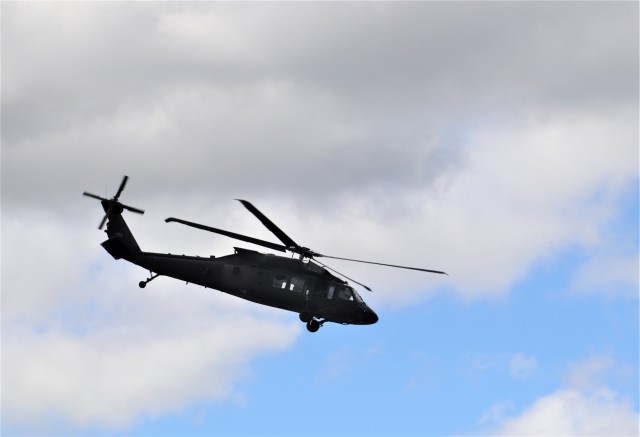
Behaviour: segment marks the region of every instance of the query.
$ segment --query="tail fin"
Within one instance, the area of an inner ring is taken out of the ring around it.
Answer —
[[[115,259],[128,258],[128,255],[138,254],[141,250],[137,242],[121,214],[122,210],[116,205],[109,205],[107,201],[103,201],[102,204],[108,219],[106,232],[109,238],[101,244]]]

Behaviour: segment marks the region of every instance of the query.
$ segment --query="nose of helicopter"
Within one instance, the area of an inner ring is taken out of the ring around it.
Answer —
[[[374,324],[379,321],[379,319],[376,313],[371,309],[367,307],[367,308],[364,315],[363,316],[363,323],[367,325]]]

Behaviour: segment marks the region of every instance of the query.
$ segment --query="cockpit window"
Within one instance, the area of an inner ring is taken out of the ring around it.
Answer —
[[[346,286],[339,286],[338,289],[338,297],[345,300],[354,300],[353,291],[350,287]]]
[[[363,301],[359,294],[351,287],[344,285],[339,286],[337,291],[338,297],[344,300],[354,301],[354,300],[358,302],[363,303]]]
[[[362,303],[364,303],[363,299],[361,297],[355,289],[352,289],[353,294],[357,302]]]

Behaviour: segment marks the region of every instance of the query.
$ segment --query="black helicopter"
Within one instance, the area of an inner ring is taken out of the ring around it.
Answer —
[[[143,210],[122,204],[118,201],[129,179],[125,175],[114,197],[108,199],[86,192],[82,194],[101,201],[105,214],[97,229],[102,229],[106,222],[108,239],[101,244],[114,259],[122,259],[150,270],[149,278],[139,282],[140,289],[159,276],[166,276],[218,290],[254,302],[299,313],[300,320],[305,323],[309,332],[315,332],[326,322],[345,324],[368,325],[378,322],[377,314],[368,307],[359,294],[345,281],[331,274],[329,270],[364,287],[371,292],[370,288],[334,270],[316,259],[323,257],[441,274],[445,272],[323,255],[296,243],[253,205],[245,200],[238,200],[271,231],[283,244],[274,243],[175,218],[167,218],[164,222],[174,222],[215,233],[282,252],[288,252],[299,255],[297,259],[261,253],[252,250],[236,247],[234,254],[217,258],[155,253],[142,251],[122,216],[124,210],[144,214]]]

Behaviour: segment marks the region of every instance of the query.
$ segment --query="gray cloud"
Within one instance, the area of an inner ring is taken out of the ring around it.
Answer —
[[[616,194],[637,175],[637,23],[631,18],[638,5],[626,3],[544,3],[258,4],[99,4],[9,4],[3,17],[2,180],[3,218],[38,209],[62,217],[90,205],[78,195],[83,189],[101,192],[107,183],[114,189],[123,173],[133,176],[126,198],[134,204],[168,215],[189,214],[193,220],[215,219],[218,223],[234,211],[230,198],[249,197],[300,240],[314,242],[319,251],[357,257],[397,258],[405,263],[437,261],[438,267],[458,271],[456,287],[472,294],[477,287],[500,294],[538,258],[567,244],[586,244],[597,240],[599,226],[615,212]]]
[[[3,146],[8,160],[18,165],[5,166],[8,185],[38,194],[19,175],[33,176],[23,158],[41,171],[43,160],[67,173],[95,176],[101,184],[109,174],[98,170],[125,166],[153,178],[163,189],[192,187],[194,178],[208,190],[232,179],[246,190],[258,180],[266,181],[265,188],[304,198],[310,184],[326,196],[379,184],[402,189],[420,189],[457,163],[464,130],[482,123],[532,116],[555,117],[572,110],[601,111],[603,107],[634,106],[637,92],[633,4],[456,4],[410,3],[398,5],[334,4],[227,5],[202,3],[186,5],[160,4],[8,5],[3,25]],[[56,156],[30,155],[28,148],[52,148]],[[13,189],[5,191],[5,201],[11,201]],[[16,169],[20,165],[27,166],[26,174]],[[423,162],[414,161],[418,150]]]

